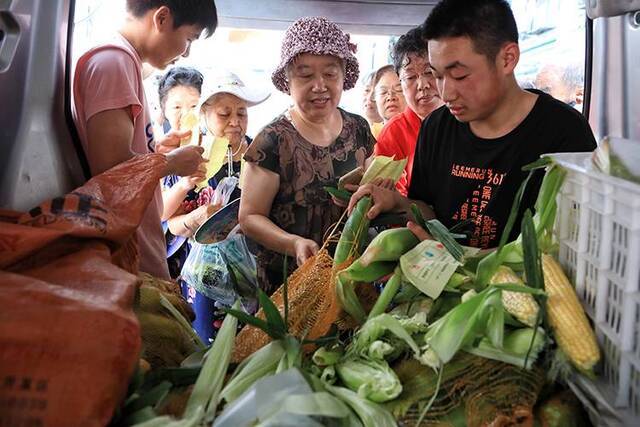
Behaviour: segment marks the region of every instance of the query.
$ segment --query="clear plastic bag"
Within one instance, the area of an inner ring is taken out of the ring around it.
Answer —
[[[229,203],[232,194],[237,187],[239,182],[239,178],[235,176],[229,176],[231,177],[226,177],[221,180],[216,187],[215,190],[212,202],[213,205],[217,204],[223,206]]]
[[[246,312],[252,313],[257,310],[257,278],[255,257],[249,250],[244,235],[231,233],[225,240],[212,244],[203,245],[192,241],[192,247],[183,267],[181,277],[188,284],[207,297],[219,302],[223,305],[230,306],[239,298]]]

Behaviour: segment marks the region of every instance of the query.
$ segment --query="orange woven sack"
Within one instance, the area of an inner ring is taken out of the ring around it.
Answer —
[[[137,253],[132,236],[150,202],[166,164],[164,156],[152,154],[137,157],[101,174],[67,195],[46,202],[26,213],[0,212],[0,425],[87,426],[104,426],[109,422],[116,407],[125,395],[129,380],[137,364],[140,350],[140,329],[132,309],[137,283]]]

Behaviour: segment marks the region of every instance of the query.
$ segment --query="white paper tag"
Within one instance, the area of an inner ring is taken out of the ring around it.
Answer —
[[[432,299],[436,299],[440,295],[453,274],[460,265],[440,242],[433,240],[425,240],[420,243],[410,251],[403,255],[400,259],[400,264],[404,277],[417,288]],[[479,249],[464,247],[466,255],[472,255],[478,252]]]

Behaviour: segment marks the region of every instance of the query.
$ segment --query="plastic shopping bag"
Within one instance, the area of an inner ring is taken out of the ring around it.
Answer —
[[[196,242],[192,242],[191,250],[182,269],[181,278],[190,286],[204,295],[226,306],[230,306],[239,298],[246,311],[253,313],[257,308],[257,289],[256,266],[255,258],[248,248],[245,238],[242,234],[236,233],[219,242],[212,244],[200,244]]]
[[[213,199],[212,204],[217,205],[224,206],[228,204],[230,200],[232,194],[238,185],[239,183],[239,178],[234,176],[229,176],[231,177],[226,177],[221,180],[216,187]]]

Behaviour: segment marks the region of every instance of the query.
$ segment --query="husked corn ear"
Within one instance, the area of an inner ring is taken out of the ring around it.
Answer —
[[[577,368],[587,371],[591,370],[600,358],[600,353],[595,336],[576,294],[574,289],[564,273],[561,267],[553,257],[543,254],[542,261],[545,290],[548,296],[547,307],[549,321],[559,347]]]
[[[502,302],[505,309],[518,320],[528,326],[535,327],[536,320],[539,312],[539,307],[532,295],[524,293],[509,291],[502,291]],[[510,268],[506,266],[500,266],[490,281],[491,284],[517,284],[525,286],[523,282],[517,274]]]

